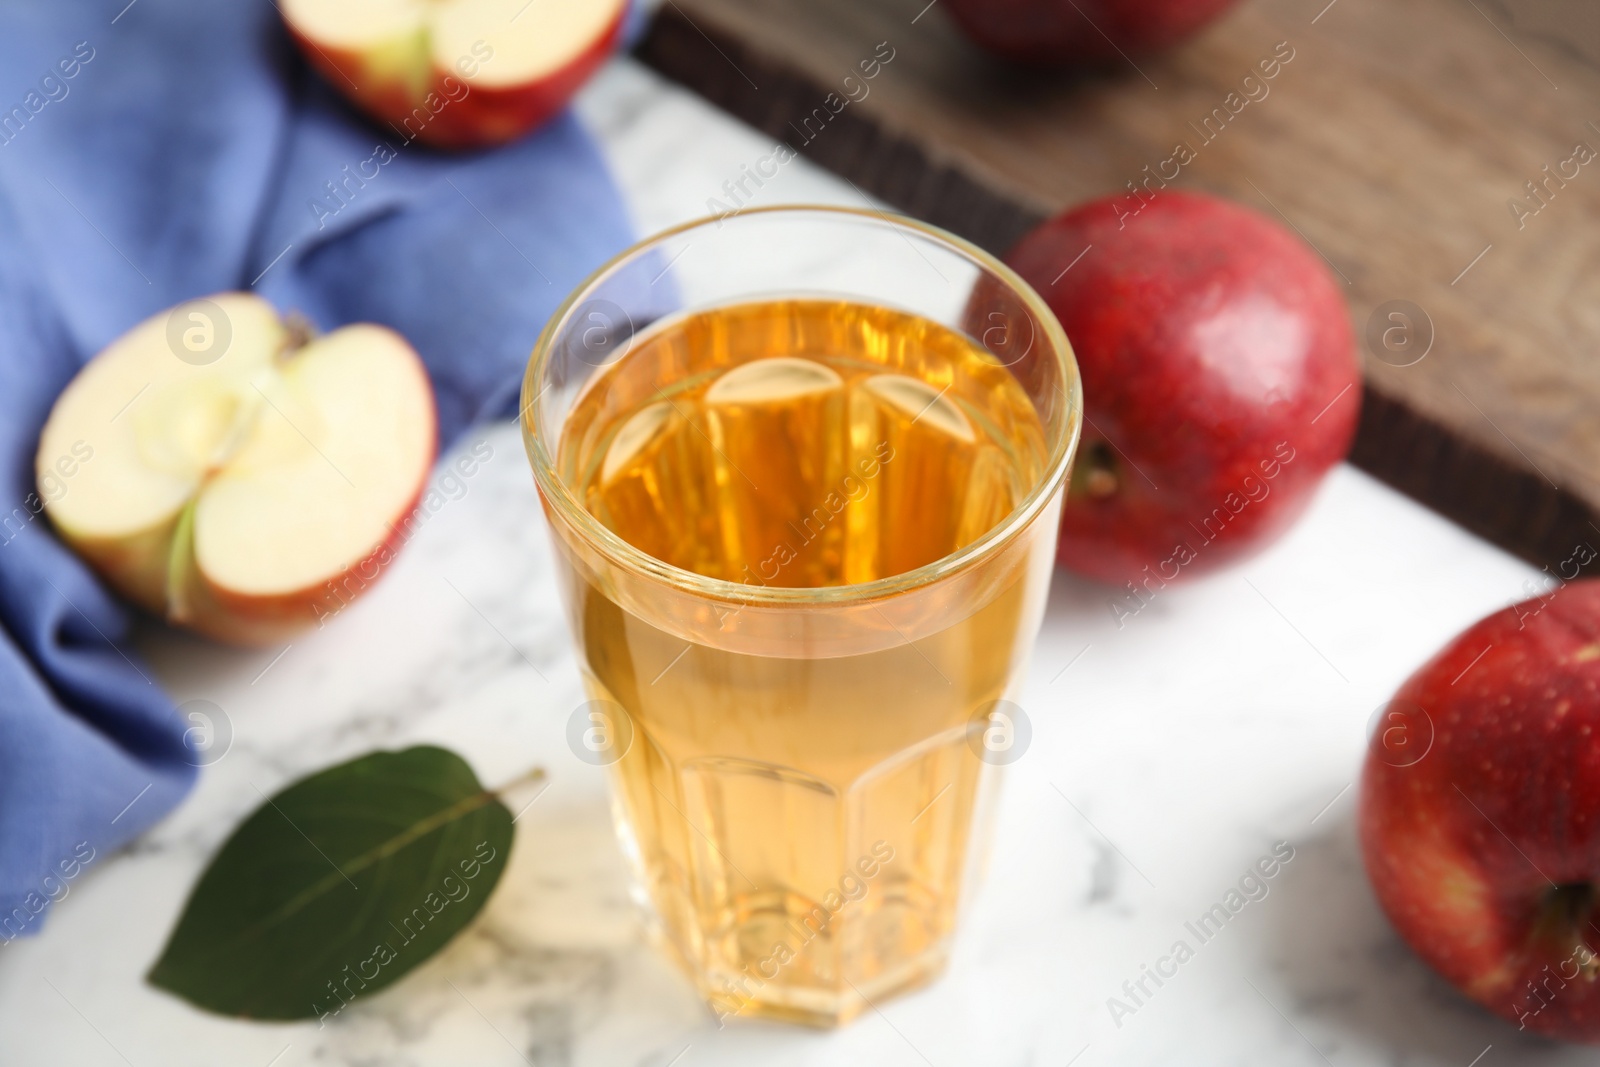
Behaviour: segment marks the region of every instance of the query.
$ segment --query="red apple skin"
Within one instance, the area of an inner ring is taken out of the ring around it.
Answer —
[[[408,541],[411,520],[427,489],[426,479],[385,538],[367,557],[326,581],[291,592],[260,597],[243,595],[220,587],[205,577],[191,561],[190,596],[180,616],[167,612],[168,620],[220,643],[243,647],[265,647],[279,645],[313,628],[319,629],[380,579]]]
[[[1323,477],[1349,450],[1360,412],[1360,368],[1344,297],[1318,254],[1277,223],[1228,201],[1202,194],[1164,190],[1145,200],[1122,194],[1087,203],[1046,222],[1023,238],[1005,258],[1055,311],[1073,347],[1083,379],[1086,420],[1062,521],[1057,560],[1064,566],[1102,581],[1151,589],[1215,569],[1259,550],[1283,533],[1306,508]],[[1096,465],[1109,466],[1112,479],[1094,479]]]
[[[552,119],[610,56],[619,42],[628,8],[625,3],[604,33],[562,67],[542,78],[521,85],[480,87],[454,70],[434,66],[424,89],[417,93],[404,81],[372,70],[360,52],[321,46],[288,22],[289,33],[311,66],[372,119],[401,136],[403,144],[414,140],[436,148],[458,150],[492,147],[515,139]],[[426,105],[430,96],[443,105],[435,112]]]
[[[267,596],[246,596],[217,586],[200,571],[191,557],[179,583],[187,592],[181,608],[169,604],[171,545],[178,522],[176,517],[124,541],[74,538],[57,528],[76,553],[125,599],[152,615],[223,644],[245,647],[261,647],[281,644],[301,632],[320,627],[378,580],[408,540],[408,523],[428,489],[425,477],[389,534],[366,558],[326,581],[299,590]],[[429,455],[436,455],[437,433]]]
[[[1170,47],[1191,36],[1232,7],[1238,0],[946,0],[944,6],[969,40],[997,56],[1019,62],[1042,65],[1075,62],[1102,62],[1121,58],[1123,54],[1150,52]]]
[[[1526,1029],[1566,1040],[1600,1044],[1600,917],[1595,914],[1593,888],[1600,884],[1600,579],[1587,579],[1491,615],[1464,632],[1409,679],[1395,696],[1410,711],[1392,723],[1402,734],[1375,733],[1361,779],[1359,829],[1366,869],[1380,903],[1399,933],[1428,964],[1477,1002]],[[1553,902],[1552,884],[1568,888],[1570,909]]]
[[[437,459],[439,443],[437,412],[430,403],[428,423],[417,431],[426,435],[427,444],[416,493],[392,521],[388,534],[366,557],[325,580],[297,590],[262,596],[248,595],[216,585],[200,568],[191,550],[180,586],[186,591],[180,607],[169,604],[164,589],[161,607],[155,609],[168,620],[220,643],[243,647],[277,646],[305,631],[323,626],[379,580],[411,537],[414,514],[428,491],[430,473]],[[431,378],[414,352],[415,370],[432,394]]]

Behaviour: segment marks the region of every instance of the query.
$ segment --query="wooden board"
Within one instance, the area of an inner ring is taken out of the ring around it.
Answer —
[[[1320,252],[1344,280],[1358,338],[1382,304],[1405,299],[1424,310],[1414,336],[1432,347],[1414,364],[1365,344],[1366,396],[1354,463],[1536,564],[1555,566],[1600,536],[1600,160],[1571,163],[1577,144],[1600,151],[1600,18],[1591,0],[1248,0],[1190,44],[1161,57],[1140,57],[1102,73],[1062,75],[1014,70],[975,51],[928,0],[665,0],[638,51],[644,61],[885,201],[1002,253],[1030,225],[1067,205],[1142,182],[1186,143],[1196,155],[1171,184],[1222,193],[1286,221]],[[894,53],[866,91],[844,81],[882,42]],[[1282,42],[1294,53],[1265,88],[1242,83]],[[1529,181],[1544,181],[1542,201],[1530,197]]]

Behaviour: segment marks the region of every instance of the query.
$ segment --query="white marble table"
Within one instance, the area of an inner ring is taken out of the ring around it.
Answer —
[[[1348,467],[1334,473],[1304,523],[1265,556],[1213,578],[1166,591],[1119,630],[1100,589],[1059,574],[1022,702],[1034,722],[1033,748],[1008,772],[988,876],[972,903],[949,974],[930,989],[888,1002],[840,1032],[822,1033],[751,1022],[718,1030],[685,981],[643,942],[609,824],[601,771],[577,761],[562,739],[567,716],[583,698],[551,578],[549,547],[519,440],[509,425],[467,436],[493,445],[493,459],[424,527],[384,583],[325,630],[278,653],[230,653],[151,628],[138,643],[176,699],[208,698],[227,711],[236,737],[183,806],[125,853],[99,860],[51,916],[43,936],[0,948],[0,1063],[7,1067],[399,1065],[835,1065],[1169,1065],[1543,1067],[1594,1062],[1594,1053],[1531,1040],[1464,1003],[1414,959],[1386,925],[1364,880],[1353,831],[1353,783],[1369,716],[1424,657],[1476,617],[1523,597],[1536,572]],[[450,948],[388,991],[356,1004],[327,1026],[242,1024],[201,1014],[141,981],[207,856],[261,795],[308,771],[371,749],[429,741],[457,748],[494,784],[542,763],[549,784],[520,818],[511,869],[479,922]],[[584,92],[580,110],[603,139],[643,233],[704,213],[706,200],[772,144],[622,59]],[[1295,850],[1264,899],[1249,905],[1134,1013],[1114,1020],[1106,1002],[1156,960],[1278,840]],[[797,160],[761,191],[758,202],[861,202],[851,187]]]

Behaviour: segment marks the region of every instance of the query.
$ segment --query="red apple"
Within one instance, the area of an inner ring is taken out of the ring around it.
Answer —
[[[1379,901],[1396,928],[1424,960],[1473,999],[1525,1029],[1568,1040],[1600,1042],[1600,679],[1600,580],[1580,580],[1490,616],[1461,634],[1407,681],[1377,722],[1361,782],[1359,828],[1366,868]]]
[[[139,324],[86,364],[58,398],[41,435],[35,468],[45,508],[61,538],[127,598],[156,614],[222,642],[250,645],[275,643],[330,616],[372,584],[397,549],[436,455],[436,424],[431,384],[416,353],[396,332],[374,325],[352,325],[312,341],[254,294],[226,293],[182,305]]]
[[[1048,63],[1107,60],[1168,47],[1187,38],[1233,6],[1236,0],[946,0],[944,5],[965,34],[977,44],[999,56],[1024,63]]]
[[[610,54],[620,37],[627,0],[282,0],[280,7],[288,27],[310,63],[360,107],[406,139],[446,148],[482,147],[503,143],[531,130],[557,113]]]
[[[1086,421],[1063,515],[1057,558],[1065,566],[1104,581],[1154,587],[1214,568],[1259,549],[1276,537],[1305,509],[1322,477],[1348,453],[1359,413],[1360,375],[1351,326],[1340,289],[1319,257],[1284,227],[1226,200],[1164,189],[1148,199],[1120,195],[1088,203],[1039,226],[1010,251],[1006,259],[1048,301],[1072,343],[1083,378]]]

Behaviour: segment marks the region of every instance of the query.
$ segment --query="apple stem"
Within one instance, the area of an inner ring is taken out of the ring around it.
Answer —
[[[1600,956],[1589,947],[1584,928],[1592,925],[1591,920],[1595,912],[1596,896],[1595,888],[1590,883],[1574,883],[1555,887],[1546,895],[1543,908],[1535,927],[1536,934],[1554,944],[1567,960],[1572,962],[1588,982],[1600,977]]]
[[[1083,442],[1082,452],[1074,468],[1068,495],[1079,497],[1086,496],[1094,500],[1105,500],[1115,495],[1120,487],[1120,479],[1116,457],[1110,443],[1102,439],[1094,439]]]
[[[310,343],[318,335],[315,326],[305,315],[297,311],[291,311],[284,316],[284,324],[286,331],[285,343],[279,354],[279,360],[286,360]]]

